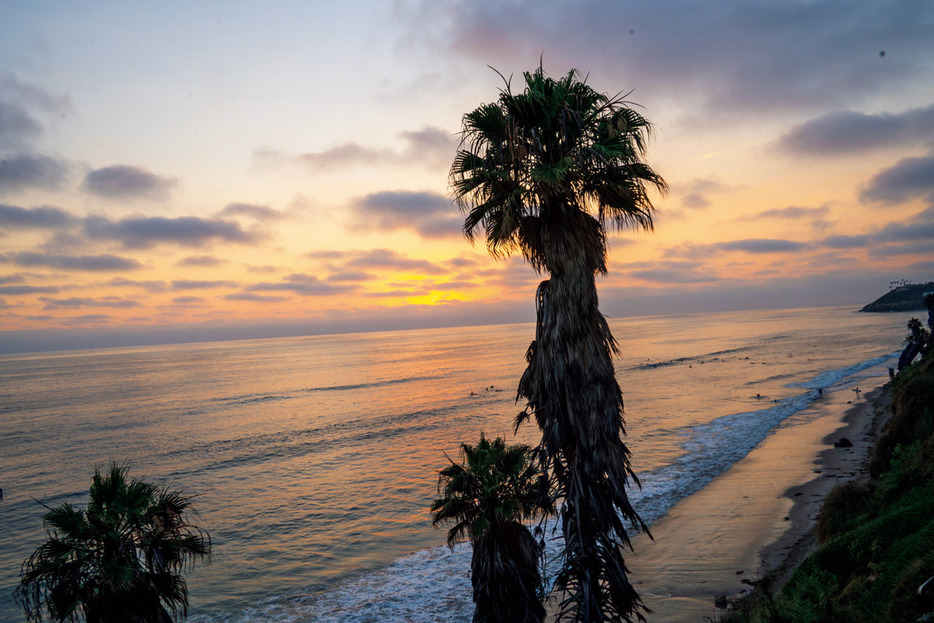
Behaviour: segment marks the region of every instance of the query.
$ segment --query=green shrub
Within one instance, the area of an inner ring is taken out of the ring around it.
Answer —
[[[888,468],[892,453],[898,445],[909,445],[916,441],[923,441],[934,434],[934,358],[928,357],[898,374],[892,386],[892,416],[874,447],[870,463],[870,473],[873,478],[878,478]]]
[[[855,527],[859,517],[872,510],[872,501],[875,488],[874,484],[862,482],[847,482],[835,488],[828,495],[821,509],[817,525],[817,535],[819,543],[823,543],[832,537]]]
[[[930,357],[900,373],[893,384],[893,415],[884,433],[876,443],[871,464],[874,483],[848,483],[832,491],[822,508],[818,526],[821,545],[795,571],[791,579],[773,601],[766,596],[749,600],[750,607],[741,611],[736,623],[913,623],[931,609],[918,602],[917,587],[934,574],[934,357]]]

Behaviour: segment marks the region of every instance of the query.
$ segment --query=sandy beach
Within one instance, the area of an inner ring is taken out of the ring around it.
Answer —
[[[678,503],[667,515],[652,525],[653,541],[641,534],[634,542],[635,552],[628,557],[633,579],[647,606],[654,612],[648,618],[652,623],[710,621],[723,611],[714,606],[717,596],[724,595],[731,599],[747,593],[752,583],[770,571],[781,581],[788,577],[793,569],[816,545],[815,528],[822,498],[837,485],[851,479],[865,477],[865,466],[881,417],[876,417],[881,393],[881,387],[858,396],[849,390],[826,394],[805,410],[797,413],[746,456],[702,490]],[[854,444],[850,448],[834,447],[833,443],[845,437]]]

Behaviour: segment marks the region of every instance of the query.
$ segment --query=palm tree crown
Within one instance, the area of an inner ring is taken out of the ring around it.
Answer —
[[[546,253],[557,229],[568,229],[569,219],[579,239],[577,244],[591,254],[589,264],[595,272],[605,273],[605,223],[609,221],[620,227],[629,225],[652,230],[653,206],[646,187],[667,190],[666,182],[642,161],[652,125],[619,97],[609,97],[590,88],[573,70],[560,80],[550,79],[540,67],[535,73],[525,73],[526,91],[514,95],[508,85],[496,103],[484,104],[464,116],[462,142],[450,171],[454,196],[467,215],[463,229],[471,241],[481,225],[490,251],[495,257],[519,250],[536,270],[552,270]]]
[[[154,485],[126,478],[127,468],[113,463],[106,474],[96,468],[90,489],[90,499],[84,510],[66,503],[49,510],[44,517],[48,538],[23,564],[20,584],[15,594],[30,620],[43,621],[46,613],[54,621],[86,621],[90,623],[109,623],[128,622],[163,623],[172,621],[172,614],[183,617],[187,614],[188,594],[183,572],[192,568],[196,560],[210,558],[211,543],[209,535],[186,521],[192,500],[175,490],[159,490]]]
[[[473,544],[472,571],[473,599],[475,603],[474,623],[541,623],[545,614],[539,561],[541,547],[523,522],[541,509],[544,483],[531,460],[531,447],[523,445],[507,445],[501,437],[491,441],[482,435],[476,446],[461,445],[462,463],[453,462],[439,472],[439,491],[443,497],[435,500],[431,507],[434,525],[445,523],[453,524],[448,533],[448,545],[467,540]]]
[[[482,227],[490,253],[495,257],[519,251],[536,271],[549,273],[536,292],[536,335],[526,354],[528,365],[519,383],[517,397],[526,398],[526,407],[516,420],[516,427],[534,415],[543,436],[535,453],[556,497],[562,500],[561,523],[565,541],[562,564],[554,585],[564,596],[558,607],[558,619],[590,623],[642,619],[642,603],[630,582],[621,549],[631,544],[624,521],[638,530],[647,530],[629,501],[625,486],[636,480],[624,442],[623,401],[612,363],[618,347],[599,308],[594,275],[606,273],[606,224],[652,230],[654,209],[648,192],[652,188],[664,193],[668,185],[642,160],[652,126],[619,96],[611,97],[594,91],[573,71],[556,81],[539,70],[524,74],[525,90],[513,94],[509,82],[496,103],[485,104],[464,116],[462,142],[450,171],[454,197],[466,215],[464,232],[471,241]]]

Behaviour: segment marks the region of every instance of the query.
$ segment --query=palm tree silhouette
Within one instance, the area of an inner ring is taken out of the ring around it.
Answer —
[[[491,441],[482,435],[476,446],[461,445],[462,463],[453,462],[439,473],[439,492],[443,496],[432,503],[433,525],[452,524],[447,537],[449,546],[468,539],[473,545],[471,576],[475,606],[474,623],[540,623],[544,620],[543,593],[539,564],[541,547],[523,521],[533,516],[541,508],[542,486],[546,484],[531,461],[531,447],[523,445],[507,445],[501,437]]]
[[[96,468],[90,489],[90,500],[84,510],[66,503],[50,510],[43,516],[48,538],[23,564],[20,584],[14,594],[30,621],[43,621],[46,614],[53,621],[85,621],[89,623],[165,623],[187,615],[188,593],[183,572],[192,568],[196,560],[210,558],[211,544],[209,535],[186,521],[192,500],[176,490],[160,490],[148,483],[127,479],[127,468],[113,463],[105,474]]]
[[[524,74],[525,89],[513,94],[509,80],[496,102],[482,105],[464,116],[462,140],[450,172],[453,195],[466,216],[464,230],[471,242],[480,229],[494,258],[519,251],[536,271],[550,274],[536,292],[536,335],[526,354],[528,365],[518,385],[518,396],[526,400],[526,409],[516,418],[516,427],[533,415],[543,434],[538,451],[543,469],[563,503],[561,521],[566,549],[555,587],[563,594],[558,610],[559,620],[590,622],[642,619],[644,606],[630,582],[621,549],[631,546],[625,523],[647,530],[628,500],[626,487],[630,479],[637,483],[624,442],[623,401],[612,363],[618,348],[599,307],[594,275],[606,273],[606,224],[652,230],[654,209],[648,191],[653,187],[664,194],[667,183],[642,160],[652,126],[620,96],[609,97],[590,88],[574,69],[558,81],[546,76],[542,68]]]

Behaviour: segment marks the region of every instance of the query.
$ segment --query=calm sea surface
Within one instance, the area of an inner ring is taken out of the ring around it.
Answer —
[[[43,541],[42,504],[84,503],[94,466],[129,461],[132,476],[177,485],[196,497],[197,524],[212,533],[215,561],[189,576],[192,622],[366,622],[470,621],[469,547],[443,548],[443,531],[431,529],[427,509],[436,492],[437,470],[481,433],[535,444],[539,433],[531,423],[512,436],[516,389],[533,325],[492,326],[0,356],[0,616],[0,621],[25,621],[11,597],[22,561]],[[610,320],[622,352],[615,365],[626,403],[628,440],[644,489],[632,493],[644,518],[652,521],[742,457],[788,417],[814,401],[818,389],[847,392],[882,384],[902,342],[909,314],[861,314],[840,306],[808,309],[720,313]]]

